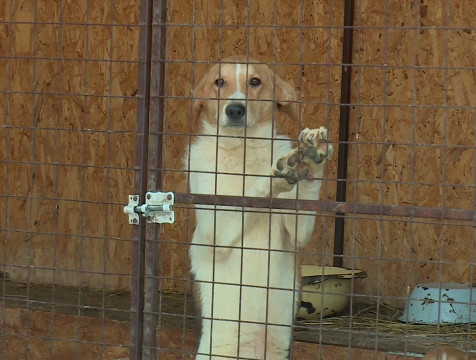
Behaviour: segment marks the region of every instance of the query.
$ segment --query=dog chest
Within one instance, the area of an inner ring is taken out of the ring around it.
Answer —
[[[190,185],[192,192],[196,193],[226,195],[239,196],[247,196],[247,189],[260,179],[266,178],[270,175],[271,153],[271,141],[250,142],[246,147],[235,146],[231,148],[225,146],[220,141],[218,148],[216,141],[210,141],[210,139],[200,139],[190,147],[190,162],[191,178]]]

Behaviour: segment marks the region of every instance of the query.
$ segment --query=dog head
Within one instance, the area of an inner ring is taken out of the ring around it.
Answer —
[[[298,117],[298,107],[296,101],[297,97],[293,86],[281,78],[266,65],[258,64],[253,60],[242,56],[224,59],[223,63],[212,66],[195,88],[193,92],[195,98],[195,118],[207,122],[214,127],[218,125],[221,129],[231,130],[243,130],[247,128],[251,129],[257,124],[271,121],[273,112],[275,107],[291,116],[296,121]]]

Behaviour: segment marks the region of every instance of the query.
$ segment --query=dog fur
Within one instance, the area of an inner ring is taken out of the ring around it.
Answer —
[[[190,249],[191,269],[196,284],[202,320],[197,360],[231,358],[286,360],[289,351],[292,326],[297,309],[300,285],[295,251],[309,242],[315,219],[315,212],[300,212],[299,216],[283,211],[273,210],[272,214],[254,209],[206,206],[196,206],[197,223]],[[332,147],[327,140],[327,129],[303,129],[299,138],[300,147],[293,149],[291,139],[277,133],[272,124],[276,109],[286,112],[298,126],[297,96],[292,86],[266,66],[244,57],[233,57],[213,66],[194,89],[194,117],[202,126],[201,134],[195,138],[184,160],[185,168],[190,170],[190,189],[192,193],[223,195],[317,200],[326,159],[332,154]],[[230,112],[230,105],[246,110],[246,115],[241,118]]]

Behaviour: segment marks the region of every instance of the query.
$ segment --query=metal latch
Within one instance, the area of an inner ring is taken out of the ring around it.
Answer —
[[[139,224],[139,214],[146,218],[148,223],[174,223],[174,212],[172,209],[174,202],[174,195],[171,191],[166,193],[160,192],[146,192],[146,203],[139,206],[139,195],[129,195],[129,201],[128,205],[124,207],[124,213],[128,214],[129,218],[129,223],[137,225]]]

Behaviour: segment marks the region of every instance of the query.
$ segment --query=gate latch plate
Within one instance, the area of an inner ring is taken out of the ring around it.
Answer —
[[[124,211],[129,217],[129,223],[131,224],[138,225],[140,220],[139,215],[140,214],[145,217],[148,223],[174,223],[174,212],[172,208],[174,203],[174,194],[171,192],[146,192],[146,203],[139,206],[139,195],[129,195],[129,201],[128,205],[124,207]]]

